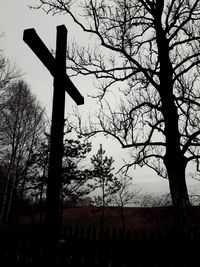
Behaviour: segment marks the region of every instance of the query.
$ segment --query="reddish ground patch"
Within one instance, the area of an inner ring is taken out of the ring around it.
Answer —
[[[123,211],[123,215],[125,220],[125,224],[127,229],[150,229],[160,227],[171,223],[171,208],[130,208],[126,207]],[[65,209],[63,212],[63,220],[64,224],[68,224],[90,226],[100,227],[101,223],[101,208],[93,207],[82,207],[78,208]],[[105,210],[105,214],[104,225],[113,228],[122,228],[122,218],[120,214],[120,209],[117,207],[107,207]]]
[[[172,224],[172,207],[158,208],[138,208],[128,207],[123,210],[125,220],[126,228],[129,229],[144,229],[163,228]],[[101,225],[101,208],[95,207],[78,207],[76,208],[68,208],[63,210],[63,225],[70,225],[77,226],[75,225],[84,226],[89,226],[99,228]],[[118,207],[106,207],[105,214],[104,225],[113,228],[122,228],[122,219],[120,215],[120,211]],[[200,207],[192,207],[191,213],[194,217],[196,225],[200,225]],[[23,216],[21,221],[25,223],[31,222],[29,220],[36,221],[40,220],[38,214],[34,216]]]

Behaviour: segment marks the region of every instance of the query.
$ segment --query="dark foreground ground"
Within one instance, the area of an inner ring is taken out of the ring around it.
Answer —
[[[41,219],[40,214],[29,214],[20,218],[20,225],[8,231],[1,229],[0,238],[0,258],[1,266],[56,266],[79,267],[184,267],[199,266],[199,254],[200,232],[197,230],[193,236],[183,236],[169,227],[172,222],[173,209],[171,207],[159,208],[123,208],[126,229],[119,229],[123,226],[119,208],[113,207],[106,208],[104,221],[105,231],[100,231],[101,223],[101,208],[93,207],[80,207],[78,208],[69,208],[63,210],[63,229],[62,236],[53,252],[43,237],[43,228],[41,228],[39,223]],[[192,207],[190,211],[191,215],[196,226],[199,227],[200,223],[200,207]]]

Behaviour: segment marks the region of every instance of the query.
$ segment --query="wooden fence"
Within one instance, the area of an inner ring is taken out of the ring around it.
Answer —
[[[199,234],[190,239],[183,239],[177,235],[177,233],[171,230],[165,231],[154,230],[150,231],[113,230],[97,231],[96,229],[79,227],[66,227],[63,231],[56,253],[56,266],[77,267],[152,267],[170,267],[174,266],[187,267],[198,266],[200,261],[199,254],[200,241]],[[15,229],[6,230],[1,230],[0,243],[0,260],[1,266],[37,266],[44,265],[49,255],[46,255],[43,237],[43,231],[39,227],[27,226],[22,226]]]

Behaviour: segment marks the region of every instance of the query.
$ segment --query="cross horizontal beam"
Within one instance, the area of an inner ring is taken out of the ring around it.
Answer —
[[[56,64],[55,59],[48,49],[37,34],[34,28],[32,28],[24,30],[23,39],[24,41],[32,50],[43,63],[45,66],[49,71],[54,78],[56,72],[55,68]],[[66,88],[65,90],[76,103],[78,105],[84,104],[84,99],[83,97],[75,86],[72,82],[67,74],[66,74],[63,82],[64,82],[63,86]]]

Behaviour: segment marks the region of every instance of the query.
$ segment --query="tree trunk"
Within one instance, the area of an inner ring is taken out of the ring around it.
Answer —
[[[175,211],[175,221],[180,231],[185,231],[188,227],[190,223],[188,208],[190,206],[186,183],[185,176],[185,171],[187,163],[187,159],[182,153],[180,145],[179,118],[177,108],[174,99],[173,88],[174,90],[173,75],[173,69],[169,54],[170,54],[169,48],[169,44],[164,32],[161,21],[161,17],[159,17],[155,20],[155,24],[157,39],[158,54],[160,65],[160,71],[159,75],[160,83],[158,90],[161,98],[162,106],[162,113],[164,118],[165,124],[164,132],[166,140],[166,152],[164,158],[164,163],[168,174],[169,184],[172,201],[173,206]]]
[[[0,225],[4,223],[5,224],[7,223],[6,218],[7,218],[8,208],[8,203],[12,189],[13,184],[13,180],[12,180],[14,176],[13,170],[14,166],[14,161],[16,154],[14,149],[12,152],[10,161],[6,181],[4,193],[2,205],[0,215]]]
[[[101,221],[101,230],[104,231],[104,220],[105,206],[105,188],[104,184],[105,180],[104,182],[104,177],[102,177],[102,206]]]
[[[126,224],[124,214],[124,208],[123,204],[120,208],[120,214],[122,222],[122,229],[125,230],[126,228]]]
[[[169,151],[166,153],[165,160],[165,165],[167,169],[169,181],[169,184],[171,195],[173,206],[177,208],[187,207],[190,205],[189,200],[185,176],[186,160],[183,156],[179,158],[177,157],[177,153],[173,155]]]
[[[181,151],[180,144],[179,122],[179,118],[176,105],[175,106],[173,90],[174,86],[173,79],[173,69],[169,54],[170,54],[168,41],[162,26],[161,19],[160,15],[155,21],[155,26],[157,38],[158,55],[160,63],[160,71],[159,75],[160,83],[158,90],[161,98],[162,106],[162,112],[164,119],[165,123],[165,127],[164,132],[166,139],[166,152],[165,156],[164,163],[166,167],[168,175],[172,202],[175,207],[181,207],[188,206],[189,202],[186,183],[185,178],[185,170],[187,162],[184,156]]]
[[[166,140],[166,153],[164,159],[164,163],[168,174],[169,184],[171,195],[173,206],[177,208],[183,208],[189,206],[189,200],[185,176],[185,171],[187,163],[187,159],[182,153],[180,146],[180,135],[178,125],[178,120],[179,120],[176,107],[173,98],[173,94],[170,92],[171,90],[169,83],[165,82],[169,86],[165,89],[163,84],[164,91],[169,91],[161,97],[162,101],[162,109],[165,122],[165,129],[164,129]]]
[[[185,176],[185,170],[187,162],[185,157],[183,156],[177,157],[177,154],[173,155],[169,152],[167,153],[166,154],[165,161],[165,165],[167,169],[168,174],[170,191],[172,200],[173,208],[173,216],[175,227],[179,233],[180,234],[185,237],[189,237],[190,238],[193,233],[193,220],[190,213],[190,203],[187,188]]]

